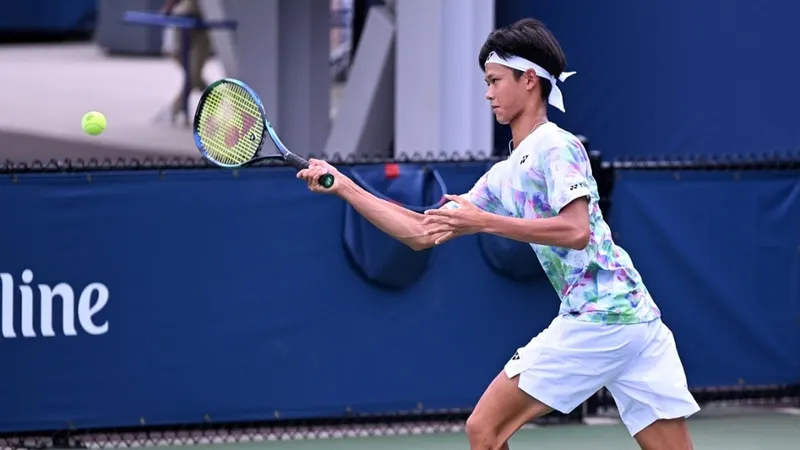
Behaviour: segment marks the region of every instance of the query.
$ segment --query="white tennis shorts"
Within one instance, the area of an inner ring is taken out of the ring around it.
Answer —
[[[568,414],[603,387],[607,387],[616,403],[623,422],[632,436],[657,420],[687,417],[701,410],[687,387],[687,381],[672,333],[660,319],[647,323],[627,325],[606,325],[579,321],[569,316],[558,316],[546,329],[517,351],[505,367],[505,372],[510,378],[519,375],[518,385],[520,389],[555,410]]]

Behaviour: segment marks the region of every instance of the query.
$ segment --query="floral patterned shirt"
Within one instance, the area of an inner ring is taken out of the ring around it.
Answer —
[[[579,139],[549,121],[527,136],[507,159],[496,164],[478,180],[474,186],[464,197],[485,211],[506,216],[530,219],[554,217],[566,205],[582,196],[589,200],[590,238],[588,246],[582,250],[531,244],[547,276],[561,299],[560,315],[572,315],[578,320],[607,324],[630,324],[648,322],[660,317],[660,313],[626,251],[617,245],[599,207],[599,195],[587,153]],[[444,207],[457,207],[457,203],[449,202]]]

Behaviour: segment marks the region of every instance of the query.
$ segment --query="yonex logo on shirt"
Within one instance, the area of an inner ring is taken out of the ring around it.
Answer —
[[[521,159],[520,164],[521,164],[525,163],[526,159],[527,159],[528,155],[523,155]]]
[[[573,191],[581,187],[586,188],[588,188],[587,184],[584,182],[580,182],[570,186],[568,190]]]

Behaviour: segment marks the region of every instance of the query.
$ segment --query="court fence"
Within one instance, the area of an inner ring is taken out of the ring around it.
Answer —
[[[247,442],[459,431],[483,388],[517,347],[549,323],[557,310],[557,298],[539,270],[518,271],[536,262],[516,243],[474,236],[430,252],[407,252],[380,236],[335,198],[309,194],[290,169],[271,161],[235,171],[215,169],[201,159],[146,160],[110,159],[2,164],[0,192],[6,214],[2,222],[2,353],[6,368],[0,376],[0,448],[79,448]],[[693,392],[700,403],[800,405],[800,154],[645,160],[630,158],[606,162],[598,150],[589,154],[601,196],[601,207],[619,242],[631,253],[676,337]],[[463,192],[499,158],[468,152],[462,155],[417,154],[391,160],[326,158],[391,199],[417,209],[439,204],[442,192]],[[555,413],[534,422],[539,425],[574,423],[612,408],[613,401],[603,389],[570,415]]]

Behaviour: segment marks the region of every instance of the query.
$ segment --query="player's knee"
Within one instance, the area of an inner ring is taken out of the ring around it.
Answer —
[[[504,442],[499,442],[497,431],[493,425],[479,416],[471,414],[466,422],[466,432],[471,450],[499,450],[503,448]]]
[[[684,418],[678,418],[676,419],[663,419],[657,420],[641,431],[634,436],[641,449],[646,450],[692,450],[693,446],[686,422]]]

